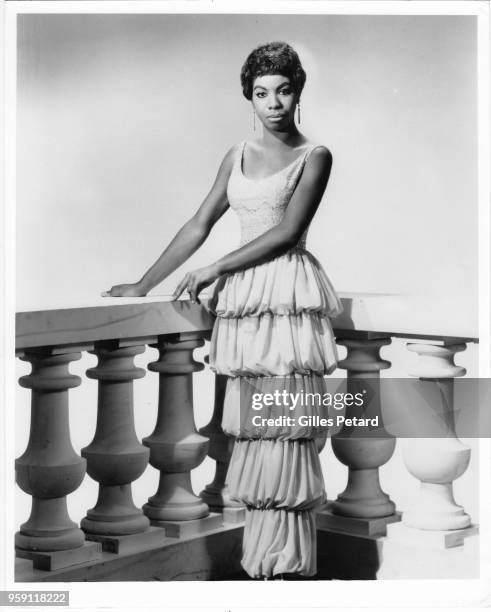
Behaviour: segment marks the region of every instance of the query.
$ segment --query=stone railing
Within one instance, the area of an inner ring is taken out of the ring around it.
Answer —
[[[376,432],[372,436],[354,437],[335,435],[331,438],[334,455],[348,467],[348,482],[345,490],[318,515],[318,527],[327,531],[357,534],[361,537],[379,538],[384,548],[378,547],[372,578],[477,577],[479,571],[476,541],[477,530],[465,508],[455,502],[452,483],[466,471],[470,461],[471,449],[460,441],[455,432],[453,394],[455,377],[465,376],[467,370],[454,364],[454,354],[465,351],[469,344],[478,342],[477,305],[466,301],[413,298],[394,295],[343,295],[344,312],[334,323],[337,344],[346,347],[346,357],[337,364],[347,371],[347,385],[358,389],[365,379],[372,387],[380,377],[380,373],[393,365],[380,357],[380,349],[392,343],[392,338],[407,338],[406,349],[417,356],[417,363],[398,376],[414,377],[438,387],[438,396],[446,399],[428,407],[443,417],[445,434],[440,437],[409,437],[401,440],[404,465],[411,475],[420,481],[419,491],[405,513],[398,512],[388,494],[381,489],[378,469],[389,461],[395,449],[396,439]],[[461,555],[464,542],[473,540],[474,545],[468,558]],[[331,568],[331,576],[346,578],[346,569],[336,576],[336,568]],[[379,403],[385,399],[381,384],[378,395]],[[364,571],[356,573],[361,577],[368,577]],[[351,576],[357,568],[350,568]],[[361,553],[367,555],[366,547]]]
[[[31,425],[27,448],[16,461],[17,485],[32,497],[31,515],[15,535],[18,561],[17,580],[39,581],[68,580],[138,580],[155,579],[155,566],[160,567],[159,579],[183,579],[162,569],[163,558],[173,568],[187,566],[187,579],[225,577],[239,571],[241,531],[244,509],[228,497],[225,478],[233,440],[222,432],[220,426],[225,380],[221,375],[215,378],[215,404],[211,423],[197,431],[193,411],[193,374],[205,367],[194,359],[193,351],[208,339],[214,321],[204,308],[186,301],[170,302],[158,296],[147,298],[107,299],[97,305],[77,308],[58,308],[16,313],[16,354],[33,367],[31,373],[20,378],[20,386],[31,389]],[[453,499],[452,482],[467,469],[471,452],[453,433],[429,449],[423,440],[411,440],[404,455],[407,468],[421,482],[420,497],[403,518],[380,485],[378,471],[391,458],[397,441],[392,437],[356,439],[336,435],[332,440],[334,454],[350,470],[346,490],[317,515],[320,531],[386,538],[388,524],[396,540],[400,529],[436,534],[444,547],[462,544],[464,537],[476,531],[467,513]],[[446,387],[451,407],[453,378],[466,373],[452,361],[455,354],[477,339],[475,318],[436,300],[416,300],[398,296],[341,294],[345,312],[333,323],[337,341],[348,353],[338,366],[347,371],[348,385],[365,378],[375,379],[391,364],[379,356],[381,348],[391,343],[391,337],[411,338],[408,349],[419,354],[419,364],[411,376],[437,380]],[[98,381],[97,422],[93,441],[77,454],[72,446],[68,420],[69,390],[81,384],[81,379],[69,372],[69,363],[80,359],[83,350],[98,356],[98,365],[87,370],[87,376]],[[135,356],[144,352],[147,345],[158,349],[159,358],[147,368],[159,374],[158,414],[154,431],[140,442],[134,430],[133,381],[145,375],[145,370],[134,365]],[[79,488],[87,472],[99,485],[98,500],[79,525],[72,521],[67,510],[67,497]],[[148,463],[160,473],[159,486],[140,509],[132,500],[132,484],[144,473]],[[191,487],[191,472],[209,455],[216,463],[215,477],[198,496]],[[199,538],[208,538],[206,550],[193,548]],[[189,570],[192,559],[200,557],[198,570]],[[432,470],[420,459],[428,455]],[[184,560],[179,562],[179,544]]]

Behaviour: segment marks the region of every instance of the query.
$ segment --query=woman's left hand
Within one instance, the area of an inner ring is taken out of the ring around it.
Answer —
[[[172,296],[172,300],[176,300],[181,295],[183,291],[187,290],[191,301],[200,304],[200,300],[198,298],[198,294],[205,288],[214,282],[220,275],[216,265],[213,264],[187,273],[177,286]]]

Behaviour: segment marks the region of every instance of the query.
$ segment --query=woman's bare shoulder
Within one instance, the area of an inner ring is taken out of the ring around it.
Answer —
[[[219,170],[219,174],[229,174],[233,166],[236,157],[241,147],[242,143],[236,143],[229,148],[224,155],[221,162]]]
[[[332,163],[333,158],[330,150],[327,146],[320,144],[309,143],[309,151],[307,157],[307,161],[308,165],[316,167],[322,169],[330,170]]]
[[[307,145],[310,149],[310,156],[314,155],[320,159],[325,158],[332,158],[332,154],[330,149],[325,145],[316,143],[308,142]]]

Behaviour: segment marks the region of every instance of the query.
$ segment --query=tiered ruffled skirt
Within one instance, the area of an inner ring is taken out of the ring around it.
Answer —
[[[338,316],[342,309],[339,299],[319,262],[305,249],[297,248],[267,262],[220,278],[207,307],[217,315],[211,339],[210,366],[218,373],[228,376],[222,424],[224,431],[236,437],[226,481],[232,498],[242,501],[246,506],[242,566],[251,577],[269,577],[281,573],[296,573],[312,577],[316,572],[316,533],[314,509],[325,501],[324,483],[315,438],[324,433],[316,425],[300,424],[296,417],[293,425],[271,425],[255,422],[254,415],[266,418],[291,415],[290,409],[276,405],[262,407],[260,411],[253,407],[252,393],[261,394],[283,389],[290,393],[324,393],[324,376],[336,369],[337,353],[329,317]],[[322,407],[302,405],[302,415],[321,416]]]

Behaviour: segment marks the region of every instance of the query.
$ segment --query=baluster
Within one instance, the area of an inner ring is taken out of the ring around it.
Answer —
[[[456,504],[453,493],[453,481],[462,475],[467,468],[470,460],[470,449],[458,439],[455,432],[453,395],[454,387],[454,377],[465,376],[466,370],[453,362],[455,353],[465,350],[466,344],[453,344],[437,345],[421,342],[423,343],[408,343],[407,349],[418,354],[418,365],[409,373],[423,380],[427,379],[438,386],[441,405],[434,407],[443,418],[445,426],[444,437],[436,438],[407,439],[403,447],[403,456],[408,471],[421,482],[418,498],[410,509],[403,513],[402,521],[405,526],[426,530],[453,530],[464,529],[470,525],[471,519],[462,506]],[[451,539],[455,543],[455,535]]]
[[[321,528],[347,530],[353,533],[368,535],[385,535],[387,523],[400,520],[400,515],[395,510],[395,505],[381,487],[379,477],[379,468],[389,460],[393,454],[396,442],[394,438],[375,432],[371,435],[366,429],[360,434],[349,438],[349,429],[343,428],[339,433],[332,436],[331,441],[335,457],[349,468],[347,488],[328,506],[330,510],[319,513],[318,523]],[[347,348],[347,357],[339,362],[338,366],[347,370],[347,391],[351,393],[361,392],[365,387],[373,393],[370,406],[370,414],[366,414],[362,407],[361,416],[368,417],[380,413],[380,401],[379,388],[380,370],[390,367],[390,362],[380,358],[380,348],[391,343],[390,337],[383,335],[375,337],[367,333],[365,338],[360,334],[355,338],[338,338],[337,343]],[[354,406],[346,406],[346,418],[352,418],[358,409]]]
[[[166,534],[171,537],[200,532],[207,528],[213,528],[221,524],[221,516],[214,513],[211,517],[207,504],[192,491],[190,471],[202,463],[207,454],[209,440],[197,432],[194,421],[192,379],[193,373],[203,369],[204,365],[194,360],[192,350],[204,344],[204,340],[195,334],[180,334],[172,337],[162,336],[154,346],[159,349],[159,360],[149,364],[148,368],[159,373],[159,397],[157,422],[153,433],[144,439],[142,443],[150,448],[150,464],[161,472],[157,493],[150,498],[143,508],[153,525],[165,527]]]
[[[28,445],[25,452],[16,461],[16,479],[21,489],[32,496],[32,507],[30,517],[20,528],[15,537],[17,556],[32,559],[35,569],[53,570],[98,558],[100,554],[100,544],[86,543],[83,531],[69,518],[66,496],[79,487],[85,475],[86,461],[75,453],[71,443],[69,426],[68,389],[80,386],[81,378],[69,373],[69,362],[81,359],[81,353],[74,348],[66,353],[66,349],[47,348],[25,350],[19,358],[32,364],[31,373],[18,379],[21,386],[31,389],[31,423]]]
[[[228,487],[225,482],[228,467],[232,452],[235,439],[225,434],[221,426],[225,393],[227,381],[227,377],[223,375],[215,375],[215,394],[213,415],[209,423],[200,429],[199,433],[210,439],[208,453],[209,457],[216,461],[215,477],[199,495],[213,511],[222,512],[224,522],[239,522],[245,519],[245,508],[239,501],[233,500],[229,497]]]
[[[148,463],[149,450],[138,441],[134,426],[133,381],[145,376],[145,370],[134,366],[134,356],[145,352],[145,345],[121,346],[121,341],[104,341],[96,344],[95,349],[89,352],[98,356],[98,366],[87,370],[87,377],[98,380],[98,414],[95,434],[91,444],[82,449],[82,456],[87,459],[87,473],[100,484],[96,506],[89,510],[81,525],[88,539],[102,541],[104,551],[121,552],[129,546],[133,547],[137,542],[142,544],[156,535],[148,533],[150,521],[133,502],[131,485],[144,471]],[[136,534],[140,536],[131,538],[121,537]]]

